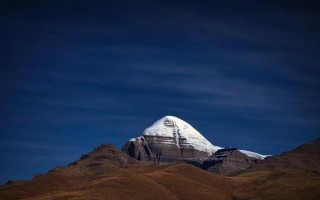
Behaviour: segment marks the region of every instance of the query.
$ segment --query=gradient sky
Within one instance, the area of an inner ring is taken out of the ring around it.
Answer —
[[[188,122],[215,145],[236,147],[261,153],[275,155],[320,137],[320,68],[320,1],[217,1],[127,1],[123,0],[107,1],[78,1],[30,0],[26,1],[2,0],[0,4],[0,62],[0,184],[10,179],[30,179],[36,173],[43,173],[54,167],[69,164],[102,143],[111,143],[120,148],[129,138],[141,135],[144,129],[165,115],[174,115]]]

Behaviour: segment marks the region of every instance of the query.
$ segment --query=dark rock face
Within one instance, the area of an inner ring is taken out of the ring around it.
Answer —
[[[260,162],[260,160],[250,157],[241,152],[235,148],[224,148],[226,149],[221,149],[219,150],[208,159],[204,161],[201,167],[203,169],[217,174],[230,176],[239,174],[239,173],[253,165],[254,165],[259,162]]]
[[[139,140],[133,141],[129,141],[122,147],[122,151],[124,152],[133,158],[143,161],[154,161],[156,162],[157,160],[155,156],[150,149],[144,137],[140,137]]]
[[[155,156],[157,161],[160,162],[172,162],[181,159],[181,153],[178,147],[178,146],[173,143],[175,139],[174,138],[166,137],[155,136],[151,136],[145,135],[147,136],[142,136],[145,138],[150,149]]]
[[[134,140],[129,141],[122,147],[122,151],[126,153],[130,156],[138,160],[145,161],[162,162],[166,163],[181,162],[185,162],[183,161],[189,162],[191,161],[197,163],[201,163],[208,158],[208,153],[200,151],[194,148],[190,145],[178,146],[174,143],[176,139],[172,137],[150,136],[147,135],[139,137]]]

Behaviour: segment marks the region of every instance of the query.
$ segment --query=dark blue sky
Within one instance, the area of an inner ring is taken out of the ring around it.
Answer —
[[[0,57],[1,61],[0,74],[0,184],[9,179],[30,179],[34,173],[43,173],[56,166],[66,165],[102,143],[111,143],[120,148],[129,138],[141,135],[144,129],[165,115],[174,115],[190,123],[215,145],[233,146],[266,154],[278,154],[301,144],[320,137],[320,84],[320,1],[123,1],[58,1],[48,0],[30,1],[5,0],[0,2]]]

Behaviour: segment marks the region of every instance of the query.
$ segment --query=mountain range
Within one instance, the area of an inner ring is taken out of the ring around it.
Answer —
[[[57,167],[44,174],[35,175],[30,181],[11,181],[0,187],[0,199],[44,199],[48,200],[69,199],[211,199],[227,199],[231,200],[252,199],[320,199],[320,139],[302,145],[293,150],[285,152],[280,155],[266,157],[262,155],[232,148],[223,148],[213,145],[189,124],[173,116],[166,116],[145,130],[141,136],[129,140],[120,150],[110,144],[104,144],[96,148],[92,152],[82,155],[80,159],[63,167]]]

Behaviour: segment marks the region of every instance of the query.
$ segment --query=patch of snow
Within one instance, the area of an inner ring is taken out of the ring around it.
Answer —
[[[176,143],[176,144],[178,147],[179,148],[180,148],[179,141],[180,133],[179,132],[179,128],[177,128],[177,126],[175,122],[173,122],[173,128],[172,132],[173,130],[173,135],[175,135]]]
[[[175,145],[175,143],[168,141],[163,141],[162,144],[164,144]]]
[[[269,155],[263,155],[253,152],[245,150],[238,150],[241,152],[247,155],[247,156],[262,160],[266,158],[267,156],[271,156]]]
[[[128,141],[133,141],[131,142],[138,141],[140,144],[142,140],[144,140],[143,136],[139,136],[139,137],[132,138]]]

